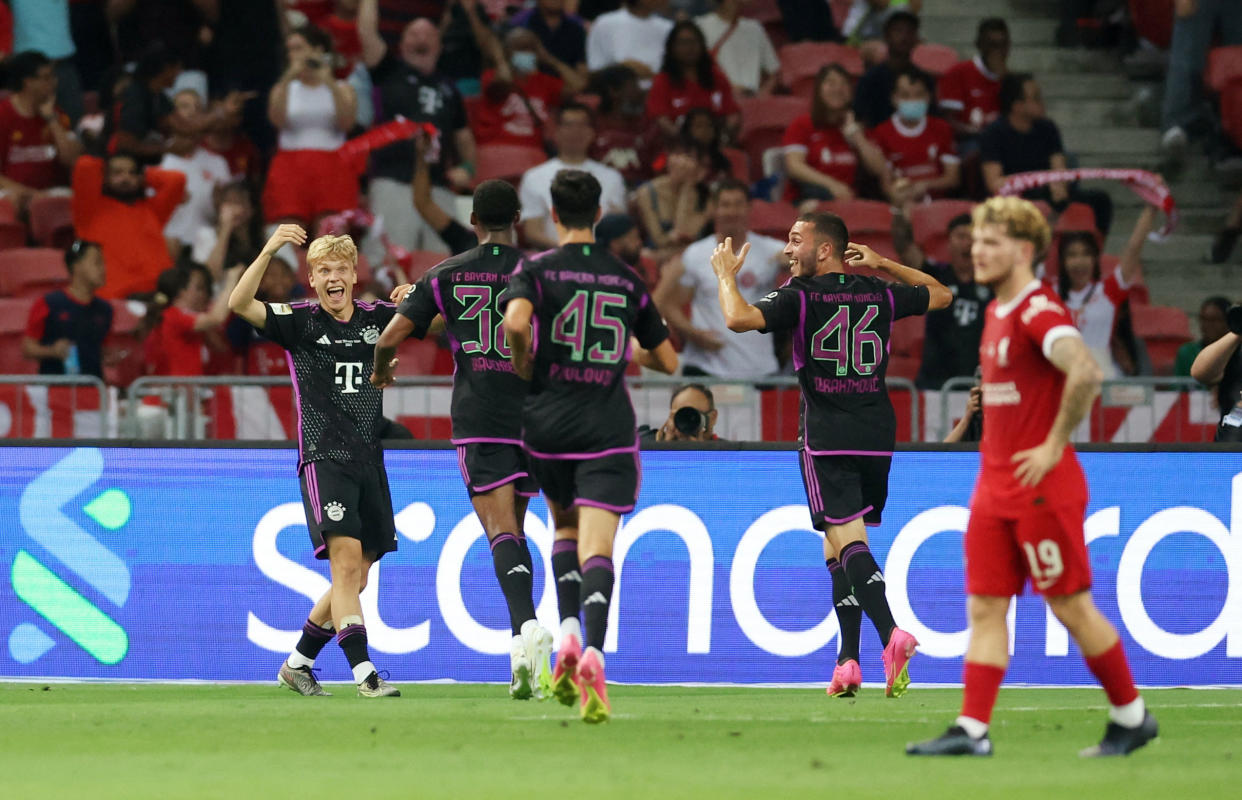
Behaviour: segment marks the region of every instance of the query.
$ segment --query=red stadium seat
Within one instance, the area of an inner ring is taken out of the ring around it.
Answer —
[[[6,196],[0,196],[0,222],[8,222],[17,221],[17,211],[16,207],[10,198]]]
[[[1134,334],[1143,340],[1152,364],[1153,372],[1158,375],[1172,375],[1178,349],[1192,338],[1188,317],[1180,308],[1146,305],[1132,303],[1130,308],[1131,322]]]
[[[743,150],[736,148],[724,148],[721,150],[730,163],[730,171],[733,178],[749,183],[750,179],[750,159],[747,153]]]
[[[887,373],[887,377],[898,377],[914,380],[921,364],[925,330],[925,320],[921,315],[898,320],[893,324],[890,342],[890,355]]]
[[[912,53],[912,60],[915,66],[938,78],[961,60],[957,50],[947,45],[925,42],[918,45]]]
[[[1215,92],[1220,93],[1231,83],[1242,80],[1242,45],[1213,48],[1208,55],[1207,67],[1204,74],[1204,79],[1207,86]]]
[[[447,255],[443,253],[428,251],[411,251],[409,255],[409,265],[402,263],[410,282],[418,281],[426,272],[446,259]]]
[[[64,248],[71,244],[74,238],[71,204],[73,197],[62,195],[49,195],[35,198],[30,205],[30,225],[32,237],[40,246]]]
[[[1137,34],[1151,42],[1160,49],[1167,50],[1171,42],[1174,13],[1174,0],[1129,0],[1130,18]]]
[[[1054,233],[1077,232],[1090,232],[1096,235],[1097,239],[1102,238],[1096,222],[1094,211],[1090,206],[1083,203],[1071,203],[1058,215],[1054,228]]]
[[[23,357],[21,353],[21,344],[30,310],[35,300],[31,298],[0,299],[0,374],[6,375],[19,374],[32,374],[37,372],[37,362]]]
[[[493,144],[478,147],[476,159],[476,172],[474,182],[475,186],[488,179],[500,179],[515,182],[529,169],[547,161],[547,154],[540,148],[518,145],[503,145]]]
[[[395,374],[399,376],[422,376],[434,374],[437,356],[438,345],[434,336],[422,340],[408,338],[399,345],[397,354],[398,362]]]
[[[962,214],[969,214],[975,205],[969,201],[947,200],[938,200],[930,203],[917,205],[911,215],[911,223],[915,242],[921,247],[927,257],[940,262],[948,262],[947,242],[948,238],[947,227],[951,220]]]
[[[757,199],[751,201],[749,216],[749,228],[758,233],[782,240],[787,238],[789,230],[797,216],[797,209],[790,203],[781,201],[771,202]]]
[[[1235,145],[1242,148],[1242,81],[1235,81],[1227,86],[1221,94],[1220,103],[1220,110],[1223,130],[1228,134]]]
[[[856,48],[834,43],[810,42],[800,42],[783,46],[778,53],[781,63],[781,80],[794,96],[805,98],[809,96],[814,85],[816,73],[826,64],[839,63],[853,79],[857,79],[862,74],[864,66],[861,54]]]
[[[24,248],[27,243],[27,231],[25,225],[17,221],[0,221],[0,250],[11,250],[17,248]]]
[[[897,255],[891,235],[892,217],[891,208],[888,203],[870,200],[851,200],[847,201],[829,201],[819,204],[819,209],[838,215],[845,221],[852,241],[866,245],[887,257],[895,259]]]
[[[0,256],[0,296],[35,296],[55,288],[60,288],[67,283],[68,277],[62,252],[46,248],[21,248],[4,251]]]
[[[806,98],[783,96],[762,96],[738,100],[742,116],[740,140],[749,158],[751,181],[764,178],[762,161],[763,155],[768,149],[781,146],[785,131],[796,118],[809,112],[810,106]]]

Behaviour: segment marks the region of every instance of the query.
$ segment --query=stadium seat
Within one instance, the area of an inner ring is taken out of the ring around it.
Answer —
[[[24,335],[27,319],[34,300],[30,298],[13,299],[9,298],[0,298],[0,375],[31,374],[37,372],[37,362],[24,358],[21,353],[21,341]]]
[[[1099,239],[1103,238],[1097,226],[1094,211],[1090,206],[1083,203],[1071,203],[1058,215],[1054,228],[1054,233],[1079,232],[1091,232]]]
[[[750,183],[750,159],[745,151],[737,148],[724,148],[721,150],[730,163],[730,172],[733,177],[744,182]]]
[[[797,216],[797,211],[793,204],[781,201],[773,202],[756,199],[751,201],[749,216],[749,228],[758,233],[782,240],[786,239],[790,228]]]
[[[781,146],[785,131],[796,118],[809,112],[810,106],[806,98],[783,96],[762,96],[738,100],[742,116],[740,140],[749,158],[750,168],[750,181],[763,179],[763,153],[769,149]]]
[[[835,43],[811,42],[801,42],[782,46],[778,54],[781,64],[781,81],[795,97],[808,98],[814,85],[816,75],[822,66],[835,62],[840,64],[854,80],[862,74],[864,66],[861,54],[855,48]]]
[[[896,321],[892,327],[887,377],[897,377],[914,380],[920,367],[925,333],[925,319],[921,316],[913,316]]]
[[[397,354],[398,362],[395,374],[399,376],[424,376],[434,374],[438,347],[436,337],[432,336],[422,340],[408,338],[399,345]]]
[[[63,287],[68,279],[62,252],[54,249],[44,248],[21,248],[5,251],[0,258],[0,296],[36,296],[55,288]]]
[[[1158,375],[1172,375],[1178,349],[1192,338],[1188,317],[1181,309],[1171,307],[1146,305],[1132,303],[1130,308],[1131,322],[1135,336],[1142,339],[1147,349],[1154,373]]]
[[[443,261],[448,257],[445,253],[426,251],[410,251],[407,265],[404,261],[402,265],[405,270],[410,281],[415,282],[429,270]]]
[[[1242,148],[1242,81],[1235,81],[1227,86],[1221,94],[1220,103],[1220,111],[1223,129],[1228,134],[1235,146]]]
[[[26,247],[27,242],[27,228],[19,221],[0,221],[0,250],[9,250]]]
[[[975,205],[971,201],[948,200],[938,200],[930,203],[918,204],[911,213],[911,222],[914,240],[922,249],[928,258],[946,263],[948,259],[947,242],[947,227],[950,221],[961,214],[969,214]]]
[[[838,215],[845,221],[852,241],[867,245],[882,255],[891,258],[896,258],[897,254],[893,243],[891,230],[892,222],[892,213],[889,204],[881,201],[867,200],[850,200],[848,201],[829,201],[819,204],[818,209]]]
[[[66,195],[48,195],[35,198],[30,205],[30,225],[32,238],[42,247],[66,248],[71,244],[75,236],[73,226],[71,205],[73,197]]]
[[[1207,67],[1204,73],[1204,79],[1207,86],[1213,91],[1217,93],[1223,92],[1229,84],[1238,81],[1242,81],[1242,45],[1212,48],[1208,55]]]
[[[1162,50],[1167,50],[1171,42],[1174,13],[1174,0],[1129,0],[1130,19],[1137,35],[1151,42]]]
[[[548,160],[547,154],[540,148],[518,145],[500,145],[495,144],[478,147],[476,161],[475,186],[488,179],[502,179],[516,183],[527,170]]]
[[[960,56],[956,50],[950,46],[925,42],[918,45],[912,53],[912,60],[914,65],[937,78],[944,74],[950,68],[961,60]]]
[[[10,222],[17,221],[17,210],[14,204],[10,198],[4,195],[0,195],[0,222]]]

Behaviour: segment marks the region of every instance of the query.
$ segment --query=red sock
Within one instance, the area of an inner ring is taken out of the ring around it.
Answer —
[[[961,715],[988,724],[1006,671],[1001,667],[966,661],[964,665],[963,673],[964,691]]]
[[[1139,693],[1133,681],[1128,663],[1121,641],[1119,639],[1113,646],[1104,652],[1095,656],[1085,658],[1086,664],[1104,689],[1111,705],[1122,706],[1132,702],[1139,697]]]

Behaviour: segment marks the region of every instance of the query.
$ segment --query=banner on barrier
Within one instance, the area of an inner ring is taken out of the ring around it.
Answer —
[[[294,471],[295,453],[283,450],[6,448],[0,478],[0,512],[13,521],[0,532],[0,675],[118,679],[269,680],[296,640],[309,605],[328,587],[326,563],[313,561]],[[624,682],[824,682],[831,676],[838,634],[819,537],[811,531],[793,452],[645,452],[641,503],[624,521],[613,558],[618,576],[607,646],[610,678]],[[1242,466],[1230,453],[1082,453],[1092,493],[1086,526],[1099,606],[1120,628],[1138,682],[1153,685],[1242,685]],[[507,681],[508,624],[482,531],[469,505],[451,449],[387,453],[400,548],[375,567],[363,601],[373,659],[397,680]],[[872,549],[885,569],[894,615],[923,645],[911,669],[914,682],[958,682],[966,643],[961,541],[978,460],[973,453],[905,452],[896,454],[883,526],[871,529]],[[1069,685],[1094,682],[1062,628],[1029,593],[1011,608],[1011,682]],[[535,500],[524,524],[533,549],[539,618],[555,630],[555,592],[548,576],[552,530],[542,501]],[[882,679],[879,643],[864,620],[863,671],[866,681]],[[326,679],[348,678],[344,657],[332,646],[319,659]]]

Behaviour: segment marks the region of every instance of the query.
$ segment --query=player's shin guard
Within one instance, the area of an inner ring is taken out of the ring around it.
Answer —
[[[985,732],[991,717],[1006,670],[998,666],[966,661],[963,670],[963,680],[964,686],[962,710],[958,723],[961,724],[963,718],[983,724]],[[983,734],[968,730],[976,739]]]
[[[603,556],[592,556],[582,566],[581,602],[585,619],[585,631],[586,645],[602,652],[605,640],[611,596],[614,583],[614,573],[611,559]]]
[[[561,620],[572,618],[577,620],[579,616],[581,599],[582,575],[580,571],[576,539],[559,539],[553,543],[551,562],[556,585],[559,614]]]
[[[301,636],[288,660],[289,665],[294,668],[304,667],[312,667],[316,659],[322,650],[333,637],[333,628],[331,620],[322,627],[312,622],[308,619],[304,624]]]
[[[522,624],[536,616],[532,598],[533,578],[529,552],[517,536],[511,533],[501,533],[491,540],[490,545],[496,575],[508,607],[513,636],[520,635]]]
[[[369,658],[366,630],[359,617],[353,616],[342,620],[343,626],[337,635],[337,641],[345,655],[354,675],[356,683],[362,683],[375,669]],[[352,624],[344,624],[353,620],[360,620]]]
[[[846,545],[840,552],[840,560],[853,588],[853,593],[864,611],[874,624],[882,642],[886,647],[895,624],[886,596],[886,585],[884,577],[865,542],[855,541]]]
[[[841,634],[841,647],[838,659],[838,666],[851,659],[857,661],[859,657],[862,610],[858,600],[854,595],[851,583],[840,562],[835,559],[827,559],[826,565],[831,575],[834,607],[837,615]]]
[[[1111,707],[1109,717],[1124,727],[1136,727],[1143,722],[1145,711],[1144,703],[1139,702],[1140,696],[1135,686],[1120,638],[1112,647],[1096,656],[1085,658],[1086,664],[1105,690]]]

